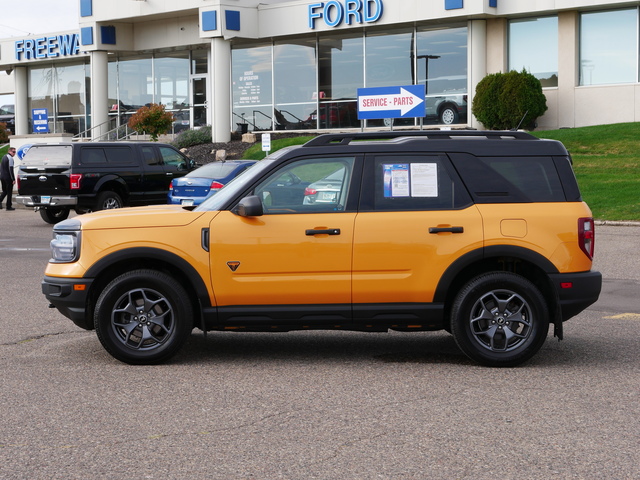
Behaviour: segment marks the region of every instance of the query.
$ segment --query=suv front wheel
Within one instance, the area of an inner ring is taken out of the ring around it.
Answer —
[[[516,366],[530,359],[542,346],[547,336],[549,323],[547,304],[539,289],[530,281],[519,275],[507,272],[493,272],[478,276],[465,285],[458,294],[453,304],[451,315],[451,328],[457,345],[467,356],[486,366],[505,367]]]
[[[191,333],[193,325],[193,311],[186,292],[182,285],[167,274],[153,270],[135,270],[121,275],[108,284],[99,297],[95,307],[94,322],[97,335],[104,348],[118,360],[131,364],[155,364],[168,359],[178,351]]]

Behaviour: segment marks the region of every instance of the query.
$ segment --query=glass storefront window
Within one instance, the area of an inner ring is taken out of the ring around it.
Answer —
[[[180,110],[189,105],[189,56],[188,52],[170,54],[165,56],[155,56],[154,61],[155,91],[155,103],[164,105],[167,111],[176,110]]]
[[[581,14],[580,35],[580,85],[616,84],[623,83],[633,83],[638,81],[638,8],[611,11],[587,13]]]
[[[83,64],[63,65],[40,67],[30,67],[28,75],[28,92],[29,110],[44,108],[48,110],[49,126],[49,133],[70,133],[76,135],[85,130],[88,110],[87,105],[89,82],[88,65]],[[34,132],[32,124],[29,131]]]
[[[508,37],[508,58],[509,70],[521,71],[524,69],[539,79],[543,87],[557,87],[558,83],[558,18],[554,17],[512,20],[509,22]]]
[[[317,103],[316,46],[315,39],[309,40],[302,39],[297,41],[289,41],[285,43],[274,43],[274,86],[275,100],[274,111],[275,129],[294,129],[317,128],[317,121],[313,118]]]
[[[318,98],[318,111],[312,114],[312,120],[317,120],[320,128],[338,128],[357,127],[361,124],[357,118],[357,89],[364,85],[364,44],[362,34],[358,35],[324,37],[319,39],[318,66],[318,83],[319,87]]]
[[[246,46],[239,48],[233,48],[232,53],[232,72],[233,122],[239,124],[247,124],[251,130],[270,130],[274,129],[272,98],[272,46]]]
[[[424,84],[426,97],[426,117],[423,123],[450,124],[463,123],[467,121],[467,46],[468,40],[467,27],[418,31],[416,39],[416,84]]]

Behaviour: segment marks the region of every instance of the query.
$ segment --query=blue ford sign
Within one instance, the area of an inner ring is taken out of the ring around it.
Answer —
[[[380,119],[389,118],[422,117],[426,116],[425,97],[425,85],[409,85],[407,86],[377,87],[375,88],[359,88],[357,92],[358,96],[358,119]]]
[[[376,22],[382,16],[383,8],[382,0],[328,0],[330,1],[310,4],[308,8],[309,16],[309,28],[315,29],[315,21],[321,18],[328,27],[335,27],[343,23],[347,25],[369,23]]]

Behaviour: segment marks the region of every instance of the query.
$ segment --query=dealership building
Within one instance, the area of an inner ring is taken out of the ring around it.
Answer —
[[[334,130],[455,125],[482,128],[470,111],[476,85],[487,74],[525,69],[540,79],[549,109],[538,121],[539,128],[548,129],[640,121],[639,33],[639,2],[604,0],[184,0],[177,2],[153,0],[79,0],[79,30],[0,40],[0,67],[13,79],[17,135],[50,133],[102,139],[121,125],[141,106],[158,102],[175,115],[174,131],[211,124],[214,141],[228,141],[232,131]],[[358,119],[357,102],[358,88],[425,85],[425,117]]]

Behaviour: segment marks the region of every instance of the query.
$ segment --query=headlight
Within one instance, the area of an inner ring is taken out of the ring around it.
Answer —
[[[51,257],[50,262],[57,263],[71,263],[78,259],[80,251],[80,232],[77,225],[70,226],[70,222],[62,222],[53,229],[53,238],[50,243],[51,253]]]

